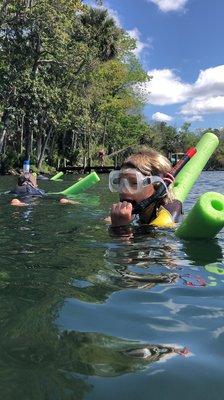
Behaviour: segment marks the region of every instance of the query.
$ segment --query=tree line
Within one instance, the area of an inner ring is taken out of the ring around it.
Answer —
[[[105,161],[111,164],[111,155],[123,148],[144,144],[157,148],[167,155],[172,152],[183,151],[191,144],[198,140],[197,134],[190,132],[190,124],[184,124],[181,130],[163,123],[148,124],[143,115],[144,92],[139,88],[150,79],[133,52],[136,46],[135,41],[110,17],[106,9],[89,7],[80,0],[0,0],[0,151],[1,173],[7,172],[11,167],[21,167],[23,159],[30,159],[32,164],[39,169],[50,167],[59,168],[65,160],[70,165],[85,165],[92,160],[97,164],[99,150],[103,149],[108,156]],[[217,166],[224,166],[224,151],[223,146],[214,161]]]

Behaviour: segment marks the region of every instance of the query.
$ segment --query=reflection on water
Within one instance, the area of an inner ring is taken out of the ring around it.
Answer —
[[[0,196],[1,222],[0,238],[1,250],[0,283],[0,319],[1,323],[0,340],[0,381],[1,397],[7,400],[84,399],[145,399],[152,394],[154,398],[179,399],[199,398],[216,400],[223,389],[223,304],[224,266],[223,257],[224,237],[222,231],[215,240],[191,242],[178,240],[171,230],[139,230],[130,238],[111,237],[103,221],[112,200],[103,177],[103,181],[85,196],[80,196],[80,206],[60,207],[57,197],[42,199],[26,208],[16,209],[7,204],[8,198],[4,195]],[[205,172],[184,206],[186,210],[191,208],[199,192],[211,190],[215,176]],[[11,178],[1,178],[2,192],[11,186]],[[54,191],[53,182],[43,182],[43,189]],[[60,190],[71,183],[61,182]],[[222,173],[215,173],[220,182]],[[193,357],[182,357],[191,353]]]
[[[27,398],[58,398],[63,399],[74,398],[67,395],[71,391],[71,395],[75,393],[75,399],[83,399],[85,394],[91,391],[91,386],[86,379],[86,376],[112,377],[134,372],[142,369],[154,362],[165,359],[172,356],[183,355],[187,355],[187,349],[179,349],[171,346],[151,345],[143,345],[136,348],[133,343],[120,339],[92,333],[63,332],[61,335],[52,335],[49,337],[42,337],[38,336],[34,338],[21,336],[9,339],[2,342],[1,358],[1,382],[9,386],[4,391],[4,398]],[[18,387],[17,392],[13,395],[13,388],[10,389],[10,383],[12,379],[17,383]],[[7,365],[7,369],[3,369],[4,365]]]
[[[194,241],[183,241],[183,250],[185,253],[187,258],[191,261],[193,265],[204,265],[215,262],[221,262],[223,259],[223,250],[217,239],[206,241],[207,240],[202,241],[200,240]]]

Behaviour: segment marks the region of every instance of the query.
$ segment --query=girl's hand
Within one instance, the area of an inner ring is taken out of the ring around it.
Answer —
[[[163,179],[167,185],[169,185],[173,183],[175,179],[173,175],[171,173],[167,173]]]
[[[133,208],[132,204],[126,201],[122,202],[120,202],[112,205],[111,210],[111,225],[114,226],[122,226],[127,225],[131,222],[133,218],[132,213]]]

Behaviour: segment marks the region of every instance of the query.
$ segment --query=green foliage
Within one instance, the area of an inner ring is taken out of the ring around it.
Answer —
[[[141,84],[150,79],[133,53],[137,43],[124,32],[108,14],[106,10],[101,8],[92,8],[84,5],[82,0],[0,0],[0,22],[1,26],[0,45],[0,144],[1,166],[2,172],[18,164],[25,158],[30,158],[39,169],[44,161],[56,168],[61,159],[66,159],[68,163],[83,164],[84,160],[95,158],[96,148],[102,147],[107,154],[133,144],[145,143],[160,150],[166,154],[184,150],[197,141],[197,137],[190,130],[190,125],[185,122],[180,131],[166,123],[148,124],[142,115],[144,104],[144,95],[141,91]],[[222,165],[222,146],[221,153],[217,153],[217,162]]]

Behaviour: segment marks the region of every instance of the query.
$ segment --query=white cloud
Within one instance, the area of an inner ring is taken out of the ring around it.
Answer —
[[[192,121],[201,121],[203,120],[202,116],[207,114],[224,112],[224,65],[209,68],[200,71],[198,77],[194,83],[190,84],[182,81],[180,77],[171,69],[154,70],[148,71],[148,74],[154,78],[144,86],[145,93],[145,97],[149,104],[161,106],[182,103],[184,103],[180,109],[179,113],[185,120]]]
[[[141,34],[137,27],[133,29],[127,31],[130,37],[136,40],[136,49],[133,51],[137,58],[144,49],[152,47],[151,43],[149,38],[147,42],[142,42],[141,39]]]
[[[182,106],[181,110],[181,114],[184,115],[195,115],[206,114],[224,112],[224,96],[214,96],[216,97],[210,97],[208,98],[204,97],[200,97],[192,99],[191,101]]]
[[[166,114],[159,112],[157,112],[152,115],[152,120],[160,122],[169,122],[173,120],[174,119],[170,116]]]
[[[147,98],[149,103],[155,105],[164,105],[180,103],[186,101],[190,93],[191,89],[191,85],[183,82],[181,80],[172,70],[168,69],[161,69],[163,70],[153,69],[155,70],[148,71],[148,75],[153,77],[150,81],[143,86],[147,94]]]
[[[185,104],[181,107],[180,114],[186,117],[191,116],[198,116],[207,114],[224,112],[224,64],[219,66],[213,67],[200,71],[199,75],[196,81],[192,86],[191,99]]]
[[[193,89],[194,95],[200,96],[204,96],[209,95],[216,96],[223,95],[224,93],[224,65],[220,65],[220,66],[209,68],[205,70],[200,71],[198,78],[193,86]]]
[[[189,0],[148,0],[146,1],[151,2],[157,5],[162,12],[176,11],[183,10],[184,8],[184,7],[188,1]]]
[[[203,121],[203,117],[200,115],[195,115],[191,116],[185,117],[183,119],[188,122],[190,122]]]

